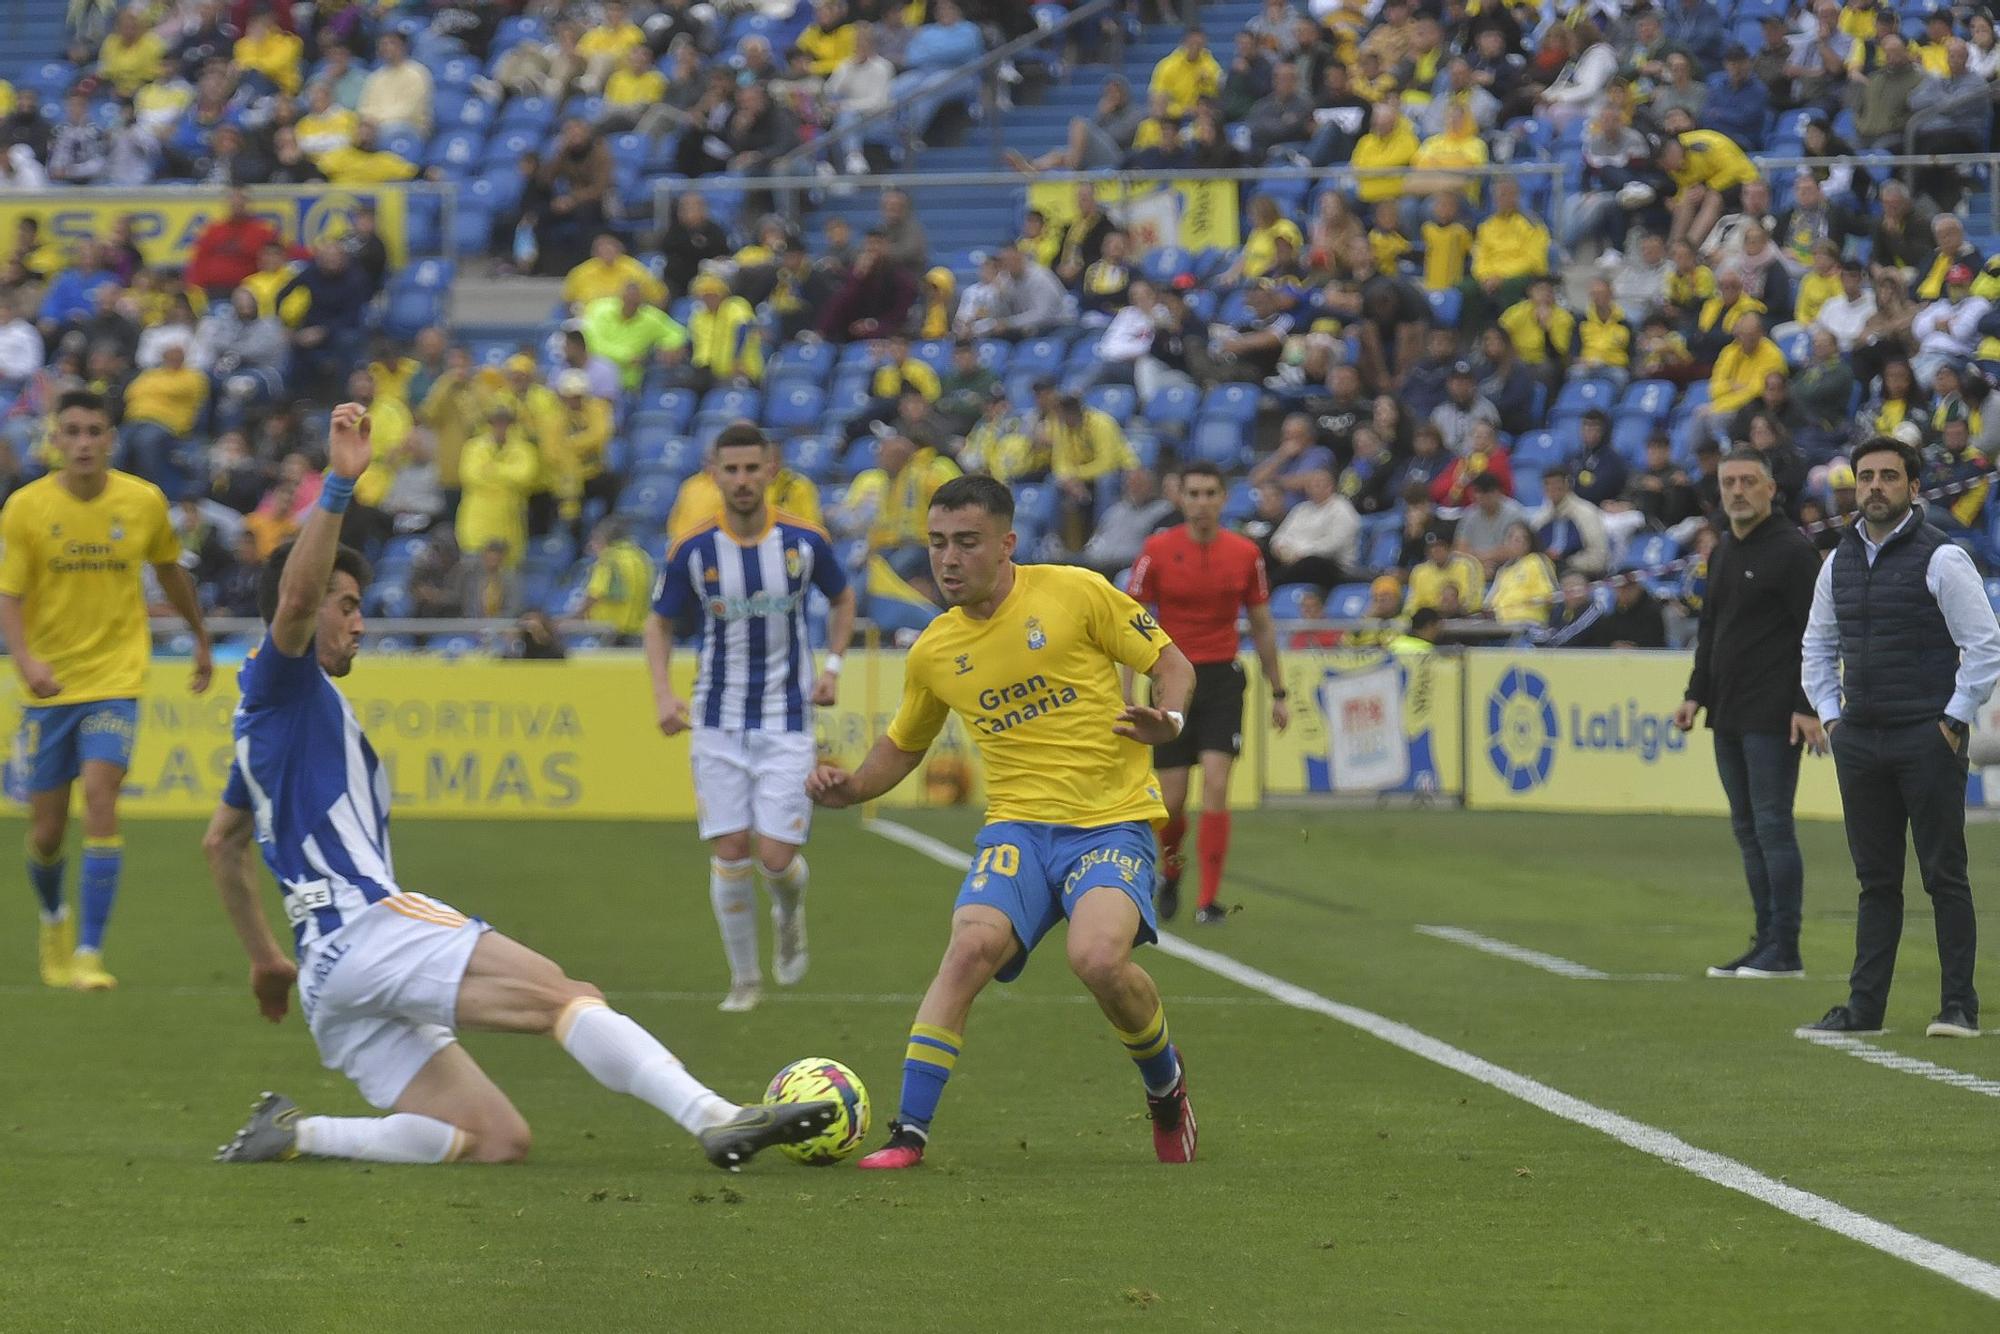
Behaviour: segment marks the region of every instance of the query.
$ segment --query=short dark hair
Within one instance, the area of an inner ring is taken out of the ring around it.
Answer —
[[[71,409],[81,409],[96,412],[110,418],[111,412],[104,396],[93,390],[79,387],[66,390],[59,395],[55,407],[56,416]]]
[[[1470,489],[1483,494],[1502,491],[1503,488],[1498,477],[1490,472],[1482,472],[1473,478],[1470,483]]]
[[[258,612],[266,623],[273,621],[278,608],[283,571],[296,545],[296,540],[280,546],[265,562],[258,586]],[[372,579],[372,568],[360,550],[341,544],[335,554],[334,571],[351,575],[361,588],[366,589]]]
[[[1735,447],[1719,461],[1723,464],[1736,463],[1752,464],[1758,466],[1770,476],[1774,476],[1769,460],[1762,451],[1745,445]]]
[[[1896,454],[1903,465],[1906,477],[1913,483],[1921,477],[1923,467],[1921,454],[1917,448],[1898,439],[1884,435],[1878,435],[1865,442],[1854,450],[1850,460],[1857,473],[1863,458],[1871,454],[1886,452]]]
[[[1410,629],[1414,632],[1428,629],[1441,623],[1444,618],[1436,608],[1427,606],[1414,611],[1410,620]]]
[[[1197,459],[1184,464],[1178,469],[1184,482],[1188,477],[1200,476],[1213,478],[1225,492],[1227,488],[1223,472],[1218,465],[1210,461]]]
[[[713,449],[718,455],[724,448],[750,446],[764,448],[768,446],[769,440],[757,425],[746,419],[738,419],[725,426],[715,438]]]
[[[1011,524],[1015,513],[1014,498],[1005,484],[988,475],[963,475],[951,479],[939,486],[931,501],[931,508],[949,510],[975,508]]]

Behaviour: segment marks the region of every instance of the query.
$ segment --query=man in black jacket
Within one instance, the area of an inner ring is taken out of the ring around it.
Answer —
[[[1750,949],[1730,962],[1709,968],[1709,977],[1795,977],[1803,972],[1798,951],[1804,869],[1792,822],[1802,744],[1823,753],[1825,737],[1800,685],[1800,650],[1820,562],[1817,551],[1782,512],[1774,512],[1778,486],[1763,453],[1743,447],[1724,459],[1717,473],[1728,527],[1710,558],[1707,591],[1699,623],[1694,667],[1674,723],[1691,730],[1700,710],[1707,709],[1719,775],[1730,807],[1732,827],[1741,851],[1756,919]]]

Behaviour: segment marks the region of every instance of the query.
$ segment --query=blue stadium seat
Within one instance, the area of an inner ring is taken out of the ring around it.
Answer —
[[[1664,421],[1671,414],[1678,390],[1671,382],[1662,380],[1643,380],[1631,382],[1617,406],[1618,415],[1645,415],[1657,421]]]
[[[378,145],[380,149],[417,165],[424,164],[426,157],[424,136],[407,127],[398,126],[392,129],[387,129],[381,134]]]
[[[477,171],[484,159],[485,137],[476,130],[460,128],[448,131],[434,137],[421,160],[421,165],[442,169],[459,176],[468,175]]]
[[[1136,390],[1122,385],[1108,384],[1096,386],[1086,392],[1084,397],[1087,405],[1105,412],[1122,426],[1128,423],[1132,417],[1136,403]]]
[[[1280,620],[1293,620],[1302,619],[1304,615],[1301,603],[1305,596],[1318,594],[1319,590],[1312,585],[1295,583],[1276,586],[1271,592],[1269,605],[1273,617]]]
[[[455,276],[455,266],[452,261],[434,258],[421,260],[407,267],[396,276],[393,285],[429,292],[443,292],[450,288]]]
[[[540,144],[540,136],[535,128],[508,125],[503,122],[486,142],[481,162],[482,174],[497,174],[503,169],[509,173],[516,173],[516,162],[522,155],[538,153]]]
[[[434,77],[434,84],[437,88],[466,89],[480,73],[479,62],[471,56],[459,54],[434,62],[426,62]]]
[[[823,383],[834,365],[835,353],[833,345],[817,340],[809,343],[797,342],[786,344],[779,349],[769,363],[769,378],[773,380],[799,378],[807,379],[816,384]]]
[[[1144,406],[1144,418],[1157,429],[1171,429],[1178,433],[1183,433],[1192,426],[1200,407],[1200,395],[1198,390],[1183,385],[1170,385],[1157,390]]]
[[[691,390],[681,388],[659,389],[641,396],[639,410],[627,424],[628,430],[654,414],[669,425],[673,433],[684,432],[694,416],[697,405],[697,397]]]
[[[830,471],[834,462],[833,451],[824,438],[816,435],[795,436],[786,443],[783,452],[785,466],[815,482],[822,480]]]
[[[1148,432],[1141,430],[1128,433],[1128,441],[1140,466],[1149,469],[1158,469],[1162,446],[1158,437]]]
[[[926,364],[941,375],[948,370],[951,362],[953,344],[950,339],[927,339],[912,344],[912,354],[916,359]]]
[[[873,369],[881,359],[874,340],[862,340],[848,344],[841,349],[838,357],[836,373],[841,374],[858,369]]]
[[[1222,519],[1225,524],[1236,525],[1248,520],[1256,511],[1256,493],[1247,481],[1240,480],[1231,484],[1226,491]]]
[[[1063,339],[1045,337],[1026,341],[1016,345],[1008,364],[1009,378],[1021,374],[1052,377],[1058,374],[1066,358],[1067,344]]]
[[[436,255],[442,251],[440,228],[440,203],[437,195],[427,194],[405,195],[405,241],[408,254],[420,257]]]
[[[494,215],[490,209],[462,200],[452,215],[452,244],[458,248],[458,254],[484,254],[492,244],[494,233]]]
[[[1169,284],[1177,275],[1193,272],[1197,257],[1182,247],[1169,245],[1155,248],[1140,261],[1139,272],[1149,281],[1157,285]]]
[[[547,22],[540,17],[524,16],[503,19],[498,26],[491,46],[495,53],[502,53],[521,42],[545,40],[548,34]]]
[[[806,429],[816,424],[826,409],[826,393],[815,385],[802,382],[787,382],[772,391],[764,413],[763,424],[775,431],[785,432]]]
[[[1540,507],[1546,500],[1543,482],[1544,472],[1518,467],[1513,474],[1514,483],[1513,498],[1522,506],[1531,511]]]
[[[548,98],[530,95],[512,98],[505,103],[498,118],[498,126],[503,131],[524,130],[529,132],[532,141],[538,142],[541,134],[556,121],[556,109]]]
[[[1644,465],[1647,440],[1661,427],[1651,416],[1621,414],[1613,423],[1611,441],[1614,450],[1629,463],[1639,467]]]
[[[649,472],[686,476],[695,471],[701,460],[701,451],[687,435],[648,428],[628,433],[633,455],[633,472],[635,477]]]
[[[1202,418],[1221,418],[1246,425],[1254,421],[1261,396],[1261,387],[1247,384],[1223,384],[1210,389],[1201,401],[1200,414]]]
[[[441,321],[443,312],[441,300],[434,292],[416,287],[404,287],[391,291],[383,317],[383,329],[392,336],[404,340],[413,338],[420,330]]]
[[[1195,426],[1190,443],[1193,457],[1213,463],[1227,472],[1246,463],[1249,451],[1245,425],[1229,418],[1204,416]]]
[[[1328,595],[1326,602],[1326,614],[1329,619],[1342,620],[1353,620],[1365,617],[1370,601],[1370,585],[1363,583],[1351,583],[1335,586]]]
[[[559,527],[548,534],[530,541],[527,554],[532,559],[544,562],[553,567],[565,568],[575,560],[577,554],[574,541],[565,529]]]
[[[1401,552],[1402,534],[1399,525],[1379,530],[1368,538],[1364,558],[1368,569],[1376,570],[1394,569],[1398,564]]]
[[[1060,494],[1056,487],[1049,483],[1032,483],[1015,487],[1015,495],[1017,522],[1024,519],[1036,526],[1038,530],[1045,530],[1054,524],[1058,513]]]
[[[1552,415],[1556,417],[1577,416],[1590,409],[1598,409],[1610,413],[1616,399],[1616,390],[1610,380],[1579,378],[1567,381],[1558,395]]]
[[[978,342],[975,346],[978,361],[981,366],[997,374],[1004,375],[1010,367],[1012,344],[1000,339],[989,339]]]
[[[1990,577],[1984,580],[1984,587],[1990,604],[1996,612],[2000,614],[2000,577]]]
[[[1809,330],[1802,329],[1787,334],[1778,344],[1789,366],[1802,368],[1811,361],[1811,334]]]
[[[1511,463],[1517,468],[1532,467],[1545,471],[1566,465],[1568,457],[1561,441],[1550,430],[1524,432],[1514,443],[1510,452]]]
[[[1455,287],[1442,290],[1426,292],[1431,309],[1433,322],[1439,326],[1456,329],[1459,325],[1462,309],[1462,294]]]

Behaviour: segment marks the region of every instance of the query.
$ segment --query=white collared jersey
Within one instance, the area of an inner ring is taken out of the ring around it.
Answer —
[[[319,664],[312,644],[298,658],[284,655],[268,635],[239,671],[241,698],[234,717],[235,754],[223,802],[253,815],[259,848],[280,887],[299,953],[334,933],[371,904],[404,894],[396,884],[389,840],[390,792],[389,779],[345,698]]]
[[[693,606],[702,609],[703,632],[689,714],[695,726],[731,730],[812,731],[811,688],[814,662],[805,618],[808,588],[816,588],[831,601],[847,588],[847,580],[823,530],[779,512],[764,534],[752,540],[737,539],[713,522],[686,536],[672,548],[654,591],[654,610],[671,622]]]

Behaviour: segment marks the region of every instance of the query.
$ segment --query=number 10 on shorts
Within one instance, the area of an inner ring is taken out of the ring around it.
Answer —
[[[981,849],[974,870],[978,875],[989,872],[1005,877],[1013,877],[1019,873],[1020,860],[1018,846],[1011,844],[998,844]]]

